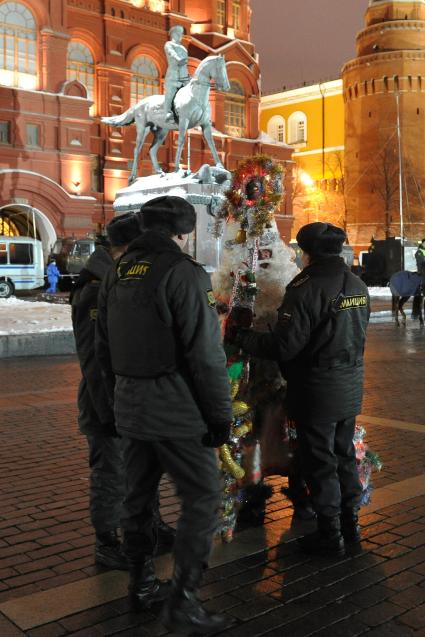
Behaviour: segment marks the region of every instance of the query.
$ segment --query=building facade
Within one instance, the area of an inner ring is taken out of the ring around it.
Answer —
[[[292,199],[294,222],[292,229],[292,238],[294,238],[299,228],[306,223],[319,220],[328,220],[343,225],[345,221],[344,190],[344,108],[342,80],[339,79],[284,91],[276,94],[262,96],[261,105],[260,128],[278,143],[290,145],[293,149],[294,173]]]
[[[33,232],[32,219],[36,221],[36,231],[47,249],[60,236],[82,236],[112,218],[112,204],[117,190],[126,186],[134,151],[135,135],[134,127],[113,129],[100,122],[100,116],[118,115],[145,96],[162,92],[166,65],[164,50],[170,28],[178,23],[185,29],[190,71],[194,71],[201,60],[209,55],[224,54],[232,89],[225,94],[212,90],[212,114],[217,149],[224,164],[231,169],[249,155],[264,152],[283,162],[290,160],[290,150],[265,138],[259,131],[260,73],[258,56],[250,39],[251,11],[248,0],[84,0],[0,0],[0,234]],[[212,159],[199,132],[193,131],[191,137],[191,167],[196,168]],[[172,133],[158,155],[166,170],[172,170],[177,136]],[[147,152],[151,141],[149,136],[139,164],[139,174],[148,174],[151,170]],[[292,219],[288,205],[280,217],[281,234],[288,236]]]
[[[425,237],[425,155],[423,149],[425,130],[425,0],[370,0],[365,19],[365,28],[357,36],[357,57],[345,65],[342,72],[345,107],[345,172],[347,215],[347,227],[352,244],[361,249],[370,244],[371,237],[381,239],[387,236],[404,236],[412,241]]]

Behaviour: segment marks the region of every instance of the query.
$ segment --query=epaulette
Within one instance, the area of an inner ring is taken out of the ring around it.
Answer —
[[[306,274],[308,275],[306,275],[300,279],[292,283],[291,287],[295,288],[299,287],[305,283],[310,279],[310,275]]]

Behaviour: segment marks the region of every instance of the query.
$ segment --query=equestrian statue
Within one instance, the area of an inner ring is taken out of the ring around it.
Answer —
[[[101,118],[103,123],[116,127],[126,126],[136,123],[137,136],[131,173],[129,179],[129,185],[137,179],[138,159],[147,135],[152,131],[154,138],[149,152],[155,173],[164,174],[157,157],[158,150],[171,130],[179,130],[178,143],[175,160],[175,171],[179,171],[186,134],[189,129],[200,126],[217,167],[222,169],[223,165],[218,155],[213,138],[209,97],[212,80],[219,91],[228,91],[230,88],[224,56],[209,56],[200,63],[193,77],[189,77],[187,65],[188,54],[186,49],[181,43],[184,32],[182,26],[175,26],[170,31],[171,40],[164,45],[169,67],[165,77],[165,95],[154,95],[144,98],[121,115]]]

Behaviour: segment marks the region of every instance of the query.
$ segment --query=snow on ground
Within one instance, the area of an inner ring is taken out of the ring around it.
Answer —
[[[63,331],[67,331],[72,329],[71,320],[71,307],[66,304],[61,304],[42,302],[34,302],[22,300],[15,297],[11,297],[7,299],[0,299],[0,336],[11,334],[22,334]]]
[[[7,299],[0,299],[0,336],[11,334],[19,334],[40,333],[72,330],[71,317],[71,308],[68,304],[52,303],[36,301],[28,301],[11,297]],[[370,287],[369,292],[371,297],[391,298],[391,293],[389,287]]]
[[[392,298],[390,287],[370,287],[368,288],[370,297]]]

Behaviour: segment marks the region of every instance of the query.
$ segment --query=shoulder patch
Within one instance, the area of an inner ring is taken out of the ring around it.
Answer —
[[[212,290],[208,290],[207,293],[208,303],[210,307],[216,307],[216,300],[214,294]]]
[[[352,295],[350,296],[343,296],[336,304],[336,309],[338,312],[340,311],[367,307],[367,295]]]
[[[89,312],[89,317],[91,321],[95,321],[97,317],[98,312],[97,308],[91,308]]]
[[[121,261],[118,266],[117,271],[118,278],[120,281],[137,280],[143,279],[149,271],[152,263],[145,261],[133,261],[129,262]]]
[[[292,283],[291,287],[293,287],[295,288],[300,286],[307,282],[310,278],[310,276],[309,275],[305,275],[305,276],[298,280]]]

